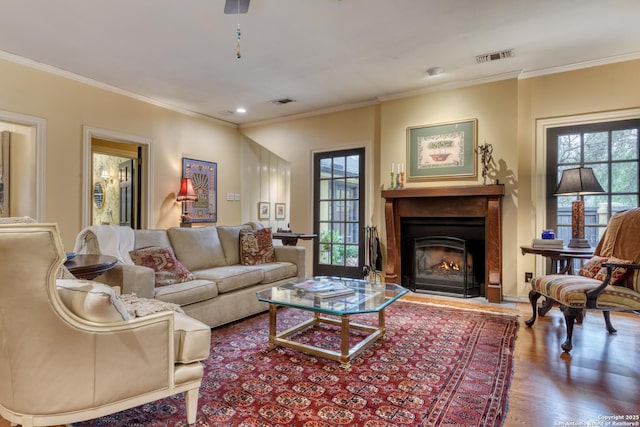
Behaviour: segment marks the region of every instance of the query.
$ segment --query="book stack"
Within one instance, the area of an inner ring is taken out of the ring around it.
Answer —
[[[562,249],[564,246],[564,241],[561,239],[533,239],[532,243],[532,247],[541,248],[545,248]]]
[[[356,292],[353,289],[349,288],[342,283],[337,281],[328,281],[306,280],[306,281],[293,285],[297,289],[312,294],[320,298],[328,298],[353,294]]]

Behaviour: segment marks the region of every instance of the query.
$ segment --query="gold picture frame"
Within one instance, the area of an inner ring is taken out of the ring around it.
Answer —
[[[449,180],[462,179],[477,179],[477,161],[476,157],[477,137],[477,118],[467,120],[442,123],[430,125],[407,127],[407,181]]]

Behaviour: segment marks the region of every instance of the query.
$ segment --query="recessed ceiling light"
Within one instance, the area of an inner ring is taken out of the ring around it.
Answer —
[[[234,110],[238,113],[243,114],[247,112],[247,110],[243,107],[239,107]]]
[[[426,70],[426,74],[429,76],[435,76],[440,74],[443,73],[443,68],[441,67],[432,67]]]

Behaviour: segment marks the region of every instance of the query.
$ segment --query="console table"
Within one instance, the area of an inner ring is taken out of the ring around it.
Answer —
[[[272,239],[277,239],[282,241],[283,245],[288,246],[293,246],[297,245],[298,239],[305,240],[310,240],[318,236],[315,234],[298,233],[290,232],[276,232],[272,234]]]

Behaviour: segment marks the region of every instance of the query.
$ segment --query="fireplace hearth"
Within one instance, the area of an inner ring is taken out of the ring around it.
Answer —
[[[443,292],[466,296],[485,296],[489,302],[502,302],[502,265],[501,202],[504,192],[504,185],[474,185],[466,186],[415,188],[381,191],[385,202],[385,220],[387,239],[387,255],[385,267],[385,281],[398,283],[417,292]],[[466,273],[446,276],[444,271],[426,271],[413,254],[424,257],[425,246],[434,251],[433,242],[423,238],[441,238],[441,255],[431,254],[429,259],[435,260],[430,267],[440,261],[439,256],[443,259],[445,264],[452,262],[461,265]],[[461,249],[452,250],[454,239],[465,241]],[[452,256],[455,251],[459,260],[449,260],[443,255]],[[431,286],[431,290],[423,288]]]

